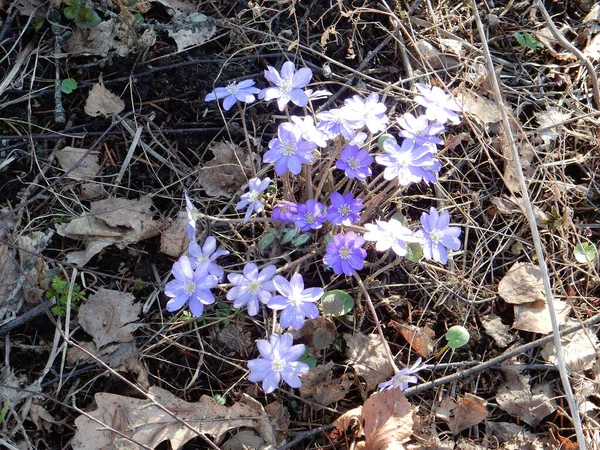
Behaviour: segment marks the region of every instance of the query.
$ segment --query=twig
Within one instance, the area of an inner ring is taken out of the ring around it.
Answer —
[[[475,0],[471,0],[474,17],[490,75],[490,79],[496,101],[498,105],[507,142],[511,149],[513,159],[527,217],[529,224],[543,282],[545,294],[553,331],[553,339],[556,350],[556,360],[565,394],[572,416],[572,421],[575,429],[580,450],[585,450],[586,446],[577,403],[574,397],[565,365],[562,343],[560,338],[558,321],[555,310],[551,284],[536,220],[531,202],[518,151],[509,121],[509,116],[503,100],[494,66],[487,43],[487,39]]]
[[[282,446],[277,448],[276,450],[287,450],[293,448],[302,441],[306,439],[310,438],[320,433],[324,433],[336,427],[332,424],[328,424],[314,429],[301,432],[297,433],[294,439],[286,444]]]
[[[55,301],[54,299],[51,299],[37,305],[32,309],[7,323],[0,325],[0,337],[1,337],[9,333],[13,330],[29,322],[39,316],[50,310],[50,308],[54,305]]]

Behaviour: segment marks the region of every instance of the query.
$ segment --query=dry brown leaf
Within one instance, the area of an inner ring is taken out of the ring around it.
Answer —
[[[535,426],[544,418],[556,410],[556,406],[553,400],[552,390],[549,384],[535,386],[533,390],[529,386],[529,377],[522,375],[514,371],[506,371],[507,382],[500,387],[496,395],[496,401],[501,409],[514,417],[518,417],[531,426]]]
[[[290,422],[290,416],[286,409],[279,401],[275,401],[266,405],[265,410],[269,418],[274,434],[277,443],[276,448],[282,445],[286,439],[287,435],[286,434],[289,428]]]
[[[21,289],[26,302],[30,304],[39,304],[43,294],[50,287],[51,278],[48,274],[49,266],[42,258],[37,258],[33,266],[26,270],[26,267],[33,253],[38,253],[40,249],[44,247],[41,243],[42,240],[46,240],[46,235],[40,231],[35,231],[27,235],[22,235],[17,238],[17,242],[20,248],[19,253],[22,269],[26,276],[26,280]],[[0,272],[4,276],[8,276],[4,272]]]
[[[312,407],[316,412],[322,409],[321,405],[326,406],[342,399],[346,396],[352,386],[352,382],[347,374],[343,374],[340,378],[334,378],[332,372],[334,365],[333,361],[327,364],[315,367],[306,374],[302,376],[302,385],[299,390],[302,397],[309,399],[316,403]]]
[[[597,359],[597,351],[599,342],[595,332],[583,329],[562,338],[564,359],[567,371],[571,374],[580,373],[593,367]],[[542,348],[541,355],[552,364],[556,364],[556,349],[553,343],[548,343]],[[576,323],[571,324],[576,326]]]
[[[557,108],[548,108],[547,110],[538,112],[534,114],[541,128],[548,128],[540,131],[540,135],[547,146],[559,136],[558,126],[562,125],[567,120],[572,116],[572,112],[562,112]]]
[[[496,343],[499,347],[504,348],[509,344],[515,340],[515,336],[510,333],[509,332],[510,327],[502,323],[501,318],[492,314],[490,314],[482,320],[482,324],[485,331],[489,336],[493,338]]]
[[[48,12],[48,5],[46,1],[40,0],[17,0],[12,3],[11,7],[17,9],[21,15],[32,16],[38,19],[46,19]]]
[[[220,450],[259,450],[264,449],[265,441],[259,436],[250,430],[243,430],[236,433],[229,439],[220,446]]]
[[[523,304],[514,306],[514,313],[515,319],[511,328],[536,333],[547,334],[552,332],[552,326],[549,309],[545,300],[539,300],[532,303]],[[553,302],[557,317],[559,327],[567,322],[569,313],[572,308],[565,302],[554,299]]]
[[[357,427],[357,437],[362,435],[363,424],[362,413],[363,406],[359,406],[347,411],[337,418],[333,423],[335,427],[341,430],[346,430],[350,427],[356,425]]]
[[[205,191],[207,195],[212,197],[223,196],[230,197],[238,191],[247,180],[251,172],[252,157],[247,150],[232,143],[228,142],[218,142],[209,149],[216,156],[210,161],[198,170],[198,181]]]
[[[474,92],[466,91],[468,92],[462,92],[457,95],[458,102],[464,105],[467,114],[473,117],[478,122],[484,125],[497,123],[501,121],[498,104],[494,100],[481,96]]]
[[[113,342],[129,342],[134,339],[133,332],[140,326],[138,322],[142,307],[141,303],[136,303],[133,294],[108,289],[100,288],[96,294],[92,294],[84,304],[80,306],[78,315],[80,324],[85,331],[93,337],[94,342],[98,348]]]
[[[12,300],[9,304],[6,304],[6,300],[11,292],[16,281],[21,273],[21,272],[17,263],[11,256],[9,247],[3,244],[0,244],[0,272],[2,275],[0,278],[0,319],[4,319],[7,315],[11,316],[15,316],[18,312],[19,305],[18,296]]]
[[[384,347],[382,344],[380,336],[375,334],[365,335],[361,333],[357,333],[353,335],[345,333],[344,338],[347,344],[346,354],[353,366],[357,374],[363,378],[367,385],[367,391],[375,390],[379,383],[390,379],[394,374],[394,369],[388,361]]]
[[[527,263],[515,263],[505,275],[498,285],[498,293],[507,303],[516,304],[520,304],[532,302],[545,298],[544,289],[541,273],[539,266]]]
[[[86,157],[87,149],[86,149],[67,146],[56,154],[58,160],[62,168],[66,171],[74,167],[79,160],[84,158],[77,167],[72,170],[67,176],[67,178],[81,180],[91,180],[100,172],[100,166],[98,162],[99,154],[97,151],[89,152]]]
[[[411,348],[417,352],[420,356],[427,357],[434,351],[434,342],[435,332],[426,326],[424,327],[418,327],[411,325],[393,322],[393,326],[398,329],[406,341],[410,344]]]
[[[97,83],[92,88],[88,95],[84,109],[85,113],[93,117],[101,116],[108,117],[114,114],[117,114],[124,110],[125,104],[123,100],[113,93],[104,87],[103,83]]]
[[[400,450],[404,448],[402,444],[410,438],[413,428],[413,410],[411,406],[400,389],[389,389],[371,395],[365,402],[362,411],[362,416],[364,423],[365,447],[370,450]]]
[[[489,414],[486,408],[486,401],[481,398],[467,392],[464,397],[459,397],[456,402],[446,403],[446,416],[442,416],[449,424],[450,430],[453,434],[457,434],[466,429],[478,424],[486,418]]]
[[[187,250],[190,241],[187,236],[186,229],[188,221],[187,214],[185,211],[180,211],[178,217],[173,221],[171,223],[169,227],[161,233],[161,244],[160,251],[169,256],[177,258],[183,254]]]
[[[513,194],[521,192],[517,168],[514,160],[511,146],[507,142],[504,136],[504,131],[501,131],[500,136],[494,141],[494,145],[504,158],[504,167],[503,178],[506,185]],[[526,181],[533,175],[535,168],[532,164],[535,157],[535,152],[532,146],[525,141],[516,143],[522,170]]]
[[[216,34],[216,25],[213,19],[201,13],[195,12],[188,15],[183,15],[172,20],[171,27],[168,31],[169,36],[175,40],[179,52],[183,51],[189,48],[198,46],[203,44],[210,39]]]
[[[146,399],[140,399],[106,393],[97,393],[95,397],[96,409],[87,414],[105,424],[123,432],[132,439],[153,449],[162,442],[168,440],[174,450],[179,450],[185,443],[194,438],[200,433],[209,434],[218,441],[228,430],[244,427],[255,428],[264,440],[271,445],[275,444],[272,430],[268,417],[261,404],[247,395],[243,395],[241,400],[230,407],[220,405],[209,396],[203,395],[198,402],[192,403],[184,401],[165,390],[158,387],[150,387],[149,394],[155,401],[172,411],[181,420],[197,431],[191,430]],[[95,450],[103,448],[114,448],[115,434],[99,425],[96,421],[81,414],[75,421],[77,429],[71,445],[74,450]],[[131,446],[131,441],[123,440],[124,444]]]
[[[59,420],[55,419],[43,406],[36,402],[31,405],[29,412],[29,418],[35,425],[37,430],[39,431],[43,429],[47,432],[52,428],[52,425],[56,425],[60,426],[67,422],[67,419]]]
[[[250,331],[242,325],[238,323],[231,323],[216,332],[217,336],[217,340],[227,348],[244,357],[247,357],[253,350],[254,344],[254,340]]]

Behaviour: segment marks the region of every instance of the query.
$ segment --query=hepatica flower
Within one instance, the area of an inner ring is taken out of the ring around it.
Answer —
[[[360,118],[362,126],[366,126],[372,134],[385,130],[388,121],[388,117],[385,113],[387,108],[383,103],[379,102],[379,95],[372,93],[364,100],[358,95],[357,95],[345,100],[344,104],[352,112],[354,117]]]
[[[323,204],[312,199],[309,199],[306,203],[297,205],[297,211],[293,218],[294,224],[302,231],[307,231],[310,229],[317,229],[321,228],[323,223],[326,219],[325,215],[323,213]]]
[[[342,151],[339,159],[336,163],[336,169],[344,170],[346,175],[350,180],[355,178],[364,182],[368,176],[371,176],[372,172],[370,166],[375,159],[371,156],[370,156],[367,150],[360,150],[358,146],[354,145],[347,145]]]
[[[347,276],[352,276],[356,270],[361,270],[364,266],[364,260],[368,254],[362,247],[365,241],[363,237],[357,235],[353,232],[349,231],[345,235],[341,233],[333,236],[333,241],[326,246],[326,253],[323,260],[326,265],[331,266],[334,272],[339,275],[344,274]]]
[[[305,346],[302,344],[293,345],[293,338],[290,333],[286,333],[281,336],[273,333],[269,341],[265,340],[257,340],[257,346],[261,356],[262,357],[248,361],[248,367],[251,371],[247,379],[252,382],[262,382],[263,391],[267,394],[273,392],[278,386],[282,379],[290,386],[294,388],[299,388],[302,384],[301,380],[299,376],[305,374],[309,371],[309,366],[305,363],[297,361],[305,351]]]
[[[430,123],[428,117],[423,115],[416,117],[410,113],[406,113],[401,117],[396,120],[402,129],[402,131],[398,134],[402,137],[411,139],[415,141],[415,145],[419,146],[425,143],[438,144],[442,144],[443,140],[438,136],[446,129],[441,123]]]
[[[224,272],[221,266],[215,262],[218,257],[228,255],[230,251],[224,250],[216,250],[216,240],[214,236],[208,236],[201,248],[197,242],[190,242],[188,252],[190,256],[192,267],[194,270],[201,266],[205,266],[208,267],[208,272],[213,275],[219,278],[223,276]]]
[[[273,207],[272,218],[273,221],[278,221],[283,223],[294,222],[294,217],[297,212],[297,204],[287,201],[281,201]]]
[[[425,145],[420,146],[416,146],[412,139],[405,139],[400,146],[392,139],[388,139],[383,144],[384,154],[375,157],[376,161],[381,164],[387,166],[384,172],[384,178],[389,181],[397,177],[400,185],[407,186],[413,183],[417,183],[423,180],[433,182],[437,181],[435,175],[441,168],[441,163],[434,157],[429,146]]]
[[[247,305],[249,315],[254,316],[259,312],[259,301],[265,304],[269,302],[275,289],[272,279],[276,271],[275,265],[268,265],[260,271],[255,263],[249,263],[244,266],[243,274],[231,273],[226,277],[234,285],[228,292],[226,298],[233,301],[233,305],[236,309]]]
[[[455,250],[459,250],[461,246],[461,242],[459,239],[462,229],[458,227],[453,227],[449,226],[450,217],[448,212],[444,211],[440,213],[432,206],[429,214],[423,212],[421,219],[422,228],[417,232],[417,236],[422,239],[423,251],[423,255],[428,258],[446,265],[448,258],[447,249]]]
[[[364,239],[368,241],[376,241],[376,251],[384,251],[391,249],[399,256],[405,256],[407,252],[407,243],[411,243],[420,242],[419,238],[408,228],[403,225],[396,219],[391,219],[387,222],[383,221],[377,221],[376,224],[364,224],[369,231],[364,234]]]
[[[458,104],[453,96],[448,94],[438,87],[432,87],[431,89],[425,85],[420,83],[414,84],[422,95],[415,97],[415,101],[426,108],[426,116],[429,120],[444,124],[449,121],[457,125],[460,121],[460,117],[457,113],[462,111],[462,107]]]
[[[284,123],[279,125],[278,130],[278,137],[273,139],[269,143],[269,150],[263,155],[263,162],[268,163],[274,163],[276,175],[282,176],[289,170],[292,174],[296,175],[301,172],[301,165],[304,163],[311,163],[313,159],[312,151],[316,149],[316,143],[309,141],[302,140],[302,130],[297,126],[291,123]]]
[[[326,219],[337,225],[349,225],[361,219],[359,213],[363,206],[362,199],[355,199],[352,193],[347,193],[343,195],[335,191],[331,196],[331,206],[327,208],[327,214]]]
[[[378,387],[382,390],[386,390],[396,388],[400,389],[402,391],[406,390],[409,386],[409,383],[414,384],[418,383],[418,378],[414,374],[423,368],[418,366],[421,364],[422,359],[420,357],[413,366],[402,369],[393,376],[391,380],[385,382],[379,383]]]
[[[349,140],[353,139],[355,135],[355,129],[361,128],[363,119],[360,115],[347,107],[341,107],[343,108],[333,109],[319,113],[317,117],[320,121],[316,128],[323,132],[330,140],[340,135]]]
[[[186,232],[187,236],[190,241],[195,241],[196,231],[196,219],[198,214],[198,210],[194,206],[191,201],[188,195],[187,191],[185,191],[184,194],[186,205],[186,211],[188,222],[186,228]]]
[[[327,146],[327,138],[324,133],[323,133],[316,128],[313,118],[309,115],[302,118],[297,116],[291,116],[291,121],[295,124],[301,129],[302,133],[302,137],[304,140],[314,142],[318,146],[323,148]]]
[[[223,107],[227,112],[238,100],[245,103],[251,103],[255,101],[255,97],[254,94],[258,94],[260,90],[254,86],[254,80],[245,80],[238,83],[234,82],[229,83],[226,87],[218,87],[210,93],[205,96],[205,101],[211,101],[224,98]]]
[[[169,282],[165,287],[165,293],[168,297],[172,297],[167,304],[166,307],[169,312],[173,312],[179,310],[188,302],[190,310],[195,317],[201,316],[205,305],[211,304],[216,300],[210,290],[217,285],[218,281],[217,277],[209,273],[209,265],[200,265],[193,271],[192,264],[188,256],[184,255],[173,265],[173,274],[175,279]]]
[[[279,110],[282,112],[290,100],[298,106],[305,107],[308,103],[308,96],[302,88],[306,87],[310,83],[312,76],[312,71],[308,68],[300,68],[297,72],[292,62],[288,61],[283,64],[280,72],[270,66],[264,72],[265,78],[274,85],[260,91],[258,97],[267,101],[277,99]]]
[[[262,193],[266,190],[272,180],[268,177],[263,180],[256,178],[251,179],[248,184],[249,190],[248,192],[242,195],[240,200],[236,206],[236,210],[247,208],[244,219],[244,224],[248,221],[253,212],[259,212],[263,210],[263,204],[260,199]]]
[[[313,319],[319,317],[319,312],[315,304],[324,294],[323,288],[310,288],[304,289],[304,283],[302,275],[297,273],[292,276],[290,282],[281,276],[274,276],[273,282],[277,291],[280,295],[273,296],[267,306],[272,309],[277,310],[281,310],[280,323],[283,328],[291,327],[297,331],[302,327],[306,318]]]

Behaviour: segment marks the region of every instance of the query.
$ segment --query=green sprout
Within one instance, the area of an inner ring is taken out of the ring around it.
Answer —
[[[544,48],[544,45],[538,41],[529,33],[525,32],[521,33],[515,33],[515,37],[518,42],[522,47],[527,48],[534,51],[539,48]]]
[[[66,18],[74,21],[77,27],[81,29],[89,29],[93,28],[101,22],[101,19],[90,4],[81,0],[66,0],[65,2],[66,6],[63,13]]]
[[[456,325],[449,328],[445,336],[447,340],[447,344],[440,350],[436,356],[438,358],[449,348],[456,349],[462,347],[467,344],[470,338],[470,334],[466,328],[460,325]]]
[[[78,85],[76,80],[72,78],[67,78],[62,80],[61,85],[61,91],[66,94],[69,94],[73,92],[73,91],[77,89]]]
[[[58,276],[52,278],[50,289],[44,294],[48,298],[56,297],[56,304],[51,308],[51,312],[58,317],[63,317],[66,315],[66,311],[70,285],[68,281],[64,280]],[[71,309],[75,312],[77,312],[80,302],[85,299],[85,296],[78,284],[74,284],[71,296]]]

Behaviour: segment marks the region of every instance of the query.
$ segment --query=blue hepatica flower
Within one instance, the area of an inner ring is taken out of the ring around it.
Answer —
[[[195,241],[189,244],[188,252],[190,256],[192,267],[194,269],[204,265],[208,267],[208,272],[213,275],[219,278],[223,276],[224,272],[221,266],[215,262],[218,257],[228,255],[230,251],[224,250],[216,250],[217,243],[214,236],[208,236],[205,241],[202,247]]]
[[[336,163],[336,168],[345,171],[346,176],[350,179],[357,179],[364,182],[368,176],[371,176],[372,172],[370,167],[375,158],[371,157],[367,150],[360,150],[358,146],[349,144],[342,151],[339,159]]]
[[[436,174],[441,168],[441,163],[435,158],[431,151],[431,147],[426,145],[416,146],[412,139],[404,139],[400,147],[393,139],[388,139],[383,143],[384,154],[375,157],[376,161],[381,164],[387,166],[384,172],[384,179],[389,180],[398,179],[400,185],[405,186],[422,181],[436,182]]]
[[[292,276],[290,282],[281,276],[274,276],[273,282],[277,291],[280,295],[273,296],[267,306],[272,309],[277,310],[282,310],[280,318],[280,325],[284,328],[292,327],[293,329],[298,330],[302,327],[306,318],[313,319],[319,317],[319,312],[315,304],[324,294],[323,288],[310,288],[304,289],[304,283],[302,275],[297,273]]]
[[[260,90],[254,86],[254,80],[245,80],[238,83],[234,82],[229,83],[226,87],[217,87],[210,93],[205,96],[205,101],[211,101],[224,98],[223,107],[227,112],[238,100],[245,103],[251,103],[255,101],[255,94],[259,94]]]
[[[437,123],[430,123],[429,119],[424,114],[416,117],[410,113],[406,113],[401,117],[396,120],[402,129],[402,131],[398,134],[402,137],[411,139],[415,141],[415,145],[419,146],[425,143],[438,144],[442,144],[443,140],[439,136],[445,129],[444,125]],[[437,149],[433,146],[434,153]]]
[[[297,204],[287,201],[281,201],[273,207],[272,216],[272,221],[278,221],[284,223],[294,222],[294,217],[297,213]]]
[[[323,223],[326,219],[326,217],[323,213],[323,204],[312,199],[309,199],[306,203],[297,205],[297,211],[293,218],[294,224],[302,231],[307,231],[310,229],[317,229],[321,228]]]
[[[309,99],[307,94],[302,88],[306,87],[310,82],[312,77],[312,71],[308,68],[300,68],[297,72],[292,62],[288,61],[283,64],[280,72],[270,66],[264,72],[265,78],[275,86],[266,88],[260,91],[258,97],[267,101],[277,99],[278,107],[282,112],[290,100],[298,106],[306,107]]]
[[[269,341],[265,340],[257,340],[257,347],[262,357],[248,361],[248,367],[251,371],[247,379],[252,382],[262,382],[263,391],[267,394],[273,392],[278,386],[282,379],[290,386],[297,389],[303,385],[299,376],[305,374],[309,371],[309,366],[305,363],[297,361],[305,351],[305,346],[302,344],[293,345],[293,338],[290,333],[286,333],[281,336],[273,333]]]
[[[244,208],[247,208],[244,219],[244,224],[248,221],[253,212],[259,212],[263,210],[263,204],[260,199],[262,193],[266,190],[272,180],[268,177],[263,180],[256,178],[250,179],[248,185],[249,191],[241,196],[240,200],[236,206],[236,210],[240,210]]]
[[[341,108],[333,109],[319,113],[317,117],[320,121],[316,128],[323,132],[330,140],[340,135],[349,140],[353,139],[355,135],[355,129],[361,128],[364,120],[361,115],[347,107],[343,107]]]
[[[437,87],[430,88],[425,85],[417,82],[415,86],[421,94],[413,99],[426,108],[426,116],[429,120],[444,124],[449,121],[454,124],[458,124],[460,120],[459,114],[463,109],[457,102],[453,96],[444,92],[441,88]]]
[[[362,247],[365,241],[363,237],[357,235],[353,232],[349,231],[345,235],[341,233],[333,236],[333,241],[326,246],[326,253],[323,260],[325,264],[331,267],[335,273],[339,275],[344,274],[347,276],[352,276],[356,270],[360,270],[364,267],[364,263],[367,253]]]
[[[362,199],[355,199],[352,193],[347,193],[343,195],[335,191],[331,196],[331,206],[327,208],[327,214],[326,219],[337,225],[349,225],[360,220],[360,216],[359,213],[363,206],[363,202]]]
[[[413,366],[402,369],[393,376],[391,380],[385,382],[379,383],[378,387],[382,390],[386,390],[396,388],[400,389],[402,391],[406,390],[409,386],[409,383],[414,384],[418,383],[418,378],[414,374],[423,368],[418,366],[421,364],[422,359],[420,357]]]
[[[405,256],[407,252],[407,243],[416,243],[421,241],[409,228],[405,227],[402,223],[395,219],[391,219],[387,222],[383,221],[377,221],[376,224],[364,224],[368,231],[364,235],[364,239],[368,241],[376,241],[376,251],[384,251],[391,249],[399,256]]]
[[[449,226],[450,217],[448,212],[444,211],[440,213],[432,206],[429,214],[423,212],[421,219],[422,228],[417,232],[417,236],[421,238],[423,249],[423,254],[426,258],[446,264],[448,260],[448,256],[447,249],[455,250],[459,250],[462,242],[458,239],[462,231],[460,227],[453,227]]]
[[[231,273],[226,277],[234,285],[228,292],[226,298],[233,301],[234,308],[240,308],[247,306],[249,315],[254,316],[259,312],[259,301],[266,305],[269,302],[275,289],[272,279],[276,271],[275,265],[268,265],[260,271],[255,263],[247,263],[244,267],[243,274]]]
[[[205,306],[214,303],[215,299],[210,290],[216,286],[218,282],[217,276],[209,274],[209,265],[200,265],[193,271],[192,264],[188,256],[184,255],[173,265],[173,274],[175,279],[169,282],[165,287],[165,293],[168,297],[172,297],[167,304],[166,307],[169,312],[173,312],[179,310],[188,302],[190,310],[195,317],[201,316]]]
[[[372,93],[364,100],[358,95],[357,95],[345,100],[344,105],[353,113],[353,117],[360,118],[361,125],[367,127],[372,134],[386,129],[386,125],[389,119],[385,113],[387,108],[383,103],[379,102],[379,95]]]
[[[302,130],[297,126],[291,123],[284,123],[279,125],[278,130],[278,137],[273,139],[269,143],[269,150],[263,155],[263,162],[268,163],[274,163],[276,175],[282,176],[289,170],[292,174],[296,175],[301,172],[301,165],[304,163],[311,163],[313,159],[312,151],[316,149],[316,143],[309,141],[302,140]]]
[[[198,214],[198,210],[194,206],[191,201],[188,195],[187,191],[184,192],[186,207],[186,211],[188,222],[186,228],[186,232],[187,236],[190,241],[194,241],[196,234],[196,219]]]

